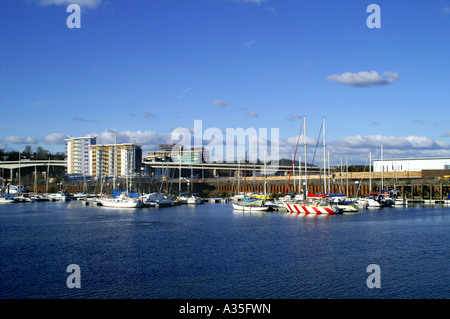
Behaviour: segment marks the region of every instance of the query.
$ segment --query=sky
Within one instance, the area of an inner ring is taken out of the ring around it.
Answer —
[[[40,146],[53,152],[65,152],[65,138],[97,135],[97,143],[112,143],[115,131],[119,142],[134,142],[142,146],[144,152],[157,150],[158,144],[174,142],[171,135],[177,127],[194,132],[195,121],[201,121],[203,131],[213,127],[225,132],[227,128],[279,129],[278,144],[280,157],[290,157],[295,152],[299,133],[302,137],[297,153],[303,155],[303,117],[305,117],[309,161],[319,161],[323,153],[322,124],[325,117],[326,146],[333,166],[343,157],[351,164],[366,164],[370,153],[376,159],[383,144],[383,158],[450,157],[450,0],[342,0],[130,0],[5,0],[0,3],[0,149],[15,150],[30,145],[34,148]],[[73,21],[73,11],[66,9],[71,3],[80,5],[80,28],[69,28],[67,20]],[[367,8],[371,4],[378,4],[379,16]],[[369,28],[370,22],[380,22],[379,27]]]

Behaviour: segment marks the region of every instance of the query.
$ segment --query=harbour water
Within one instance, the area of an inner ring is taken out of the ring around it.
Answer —
[[[210,203],[194,206],[185,205],[168,208],[118,209],[93,206],[82,206],[80,201],[19,204],[5,204],[0,206],[0,283],[0,298],[39,299],[43,298],[146,299],[341,299],[446,299],[450,297],[449,261],[450,223],[450,207],[426,207],[420,206],[366,210],[353,214],[327,215],[293,215],[286,213],[268,212],[253,214],[233,211],[230,203]],[[80,266],[80,288],[68,288],[66,267],[72,264]],[[373,263],[380,267],[381,288],[369,288],[367,267]]]

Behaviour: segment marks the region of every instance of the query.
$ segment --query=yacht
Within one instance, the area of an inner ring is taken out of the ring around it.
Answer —
[[[24,193],[14,197],[17,202],[26,202],[30,203],[31,202],[35,202],[35,198],[30,196],[29,195],[28,193]]]
[[[98,201],[104,206],[106,207],[125,208],[139,208],[143,206],[143,202],[141,198],[131,197],[129,192],[123,192],[112,198],[103,198]]]
[[[9,184],[6,188],[6,191],[10,194],[15,195],[19,195],[20,193],[24,193],[28,192],[28,190],[22,186],[10,185]]]
[[[145,206],[164,207],[173,206],[175,202],[163,193],[151,193],[149,194],[144,194],[141,198],[142,201],[144,205]]]
[[[48,195],[51,200],[60,201],[67,201],[72,199],[72,197],[67,191],[63,190],[56,193],[50,194]]]
[[[15,203],[16,201],[16,199],[11,195],[5,194],[1,194],[0,199],[0,204]]]
[[[181,195],[177,198],[179,203],[184,204],[201,204],[202,202],[202,200],[200,198],[193,194],[185,194]]]

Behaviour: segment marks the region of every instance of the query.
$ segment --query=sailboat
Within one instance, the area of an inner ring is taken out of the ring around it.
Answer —
[[[173,206],[174,204],[174,200],[170,198],[163,193],[159,192],[154,192],[156,193],[145,194],[141,196],[144,206],[163,207]]]
[[[102,205],[106,207],[125,208],[139,208],[143,206],[143,201],[139,198],[139,194],[135,194],[128,191],[118,192],[114,190],[114,196],[111,198],[103,198],[98,201],[102,204]]]
[[[253,212],[261,212],[266,211],[270,208],[267,206],[260,206],[249,204],[240,204],[236,202],[232,202],[233,209],[238,211]]]
[[[287,209],[289,213],[294,213],[301,214],[299,213],[312,214],[337,214],[342,212],[337,206],[333,206],[323,201],[326,196],[320,195],[313,195],[307,191],[307,181],[308,177],[307,172],[306,156],[307,152],[306,131],[306,117],[304,117],[304,124],[303,122],[304,130],[304,138],[305,160],[305,185],[304,198],[302,201],[294,202],[285,202],[284,204]],[[298,140],[297,145],[298,147]]]
[[[243,200],[241,201],[233,201],[232,203],[233,209],[237,211],[250,212],[263,212],[269,210],[270,207],[265,205],[266,193],[264,195],[264,199],[247,197],[247,193],[243,195]],[[246,177],[246,171],[247,153],[245,153],[245,159],[244,180]]]
[[[127,191],[115,191],[116,170],[114,168],[113,191],[113,198],[102,198],[98,201],[105,207],[126,208],[139,208],[143,206],[143,202],[139,194],[132,193],[128,188],[128,172],[126,172],[127,180],[126,182],[127,186]],[[114,158],[116,152],[115,148],[116,142],[116,137],[117,133],[115,133],[114,144]],[[128,166],[128,170],[130,169]]]

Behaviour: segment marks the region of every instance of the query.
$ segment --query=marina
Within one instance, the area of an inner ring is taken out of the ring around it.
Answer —
[[[165,208],[120,209],[97,206],[83,206],[83,201],[71,200],[0,205],[0,223],[2,227],[2,239],[0,243],[0,279],[2,283],[0,298],[36,298],[115,299],[119,298],[172,299],[222,298],[311,299],[321,298],[332,299],[385,299],[448,298],[447,254],[450,229],[450,208],[446,206],[426,206],[420,205],[361,210],[355,214],[299,214],[271,212],[246,212],[234,210],[231,203],[205,203],[201,205],[177,205]],[[366,286],[367,266],[375,263],[381,267],[382,289],[370,289]],[[77,263],[81,269],[81,289],[66,288],[66,266]]]
[[[319,299],[336,300],[411,299],[413,307],[401,305],[402,309],[426,308],[417,299],[449,299],[450,185],[450,142],[448,78],[450,63],[450,1],[378,1],[372,4],[355,1],[242,0],[174,1],[48,0],[0,1],[2,28],[0,40],[0,131],[0,299],[9,299],[15,311],[21,299],[111,299],[120,309],[120,299],[152,299],[145,313],[163,313],[169,317],[240,314],[246,317],[264,313],[279,318],[279,310],[300,314],[307,313],[301,303],[288,310],[280,300]],[[343,302],[345,313],[357,310],[351,303]],[[171,299],[178,306],[172,307],[161,299]],[[382,308],[365,302],[366,309]],[[329,311],[339,312],[333,301]],[[54,306],[43,303],[46,312]]]

